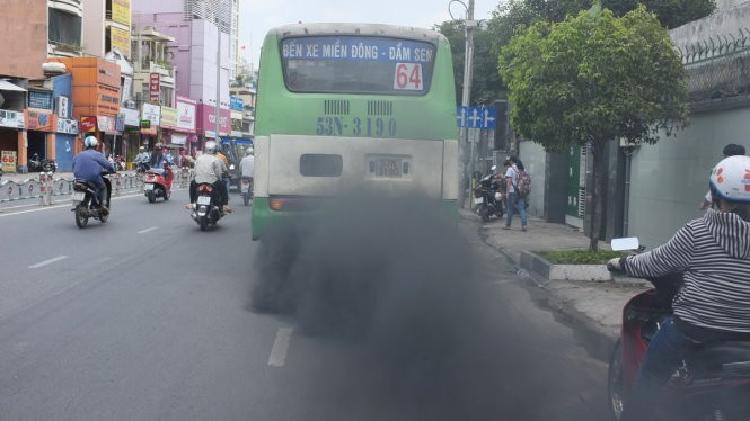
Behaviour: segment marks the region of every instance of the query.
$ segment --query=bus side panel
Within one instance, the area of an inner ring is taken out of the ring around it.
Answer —
[[[268,191],[270,166],[269,161],[270,156],[269,151],[269,137],[265,136],[257,136],[254,140],[255,161],[254,180],[254,193],[252,213],[252,226],[253,240],[258,240],[264,228],[268,225],[271,214],[270,204]]]
[[[447,200],[458,200],[459,184],[459,173],[458,169],[459,151],[458,141],[454,140],[445,140],[443,144],[442,187],[442,199]]]

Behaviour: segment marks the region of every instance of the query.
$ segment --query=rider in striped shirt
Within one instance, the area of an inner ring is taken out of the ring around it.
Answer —
[[[658,399],[660,389],[687,354],[705,343],[726,340],[750,340],[750,156],[733,156],[720,161],[713,170],[710,181],[714,209],[709,209],[704,217],[691,221],[678,231],[669,242],[649,252],[626,258],[610,260],[608,265],[635,277],[659,277],[674,272],[684,272],[684,283],[673,304],[674,315],[662,323],[661,328],[651,341],[631,396],[622,415],[621,421],[648,420]]]

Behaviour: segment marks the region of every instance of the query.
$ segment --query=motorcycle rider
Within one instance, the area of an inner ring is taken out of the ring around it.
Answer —
[[[222,179],[222,175],[229,170],[216,155],[217,149],[217,144],[213,141],[207,141],[204,146],[204,153],[197,157],[194,168],[195,175],[194,179],[191,183],[189,192],[191,203],[188,207],[192,207],[195,203],[197,199],[197,183],[210,183],[220,192],[222,203],[222,211],[226,213],[231,213],[232,209],[228,206],[228,191],[225,184]]]
[[[73,159],[72,167],[75,178],[84,179],[96,186],[96,192],[99,203],[105,212],[109,211],[105,205],[106,195],[106,186],[101,174],[103,169],[110,173],[114,173],[116,168],[106,159],[103,153],[96,150],[98,143],[96,136],[91,135],[86,137],[84,142],[86,147],[86,150],[76,155]]]
[[[745,155],[745,150],[744,146],[736,144],[727,144],[723,149],[723,158],[725,158],[736,155]],[[704,199],[699,205],[699,209],[703,210],[709,207],[712,203],[712,195],[710,189],[706,194]]]
[[[240,161],[239,166],[241,177],[246,177],[252,180],[254,177],[254,149],[251,145],[246,151],[246,156]]]
[[[715,166],[710,179],[713,207],[701,218],[689,222],[678,231],[669,242],[649,252],[630,257],[610,260],[607,265],[635,277],[658,277],[674,272],[684,272],[684,283],[673,303],[673,316],[665,320],[649,345],[631,394],[622,413],[621,421],[648,421],[658,401],[659,391],[687,354],[706,343],[729,340],[750,340],[750,309],[747,305],[750,300],[750,156],[739,155],[726,158]]]

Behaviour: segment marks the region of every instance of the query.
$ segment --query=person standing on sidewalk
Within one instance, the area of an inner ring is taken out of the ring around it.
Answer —
[[[525,206],[525,198],[520,197],[517,186],[518,186],[518,171],[514,169],[513,164],[509,159],[504,162],[505,172],[506,194],[507,207],[505,227],[502,229],[511,230],[512,218],[514,213],[514,209],[517,205],[520,217],[521,217],[522,231],[527,231],[528,217]],[[519,169],[522,169],[522,164],[516,162],[516,165],[520,165]]]

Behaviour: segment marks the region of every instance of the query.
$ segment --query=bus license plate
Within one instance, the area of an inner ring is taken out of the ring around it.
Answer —
[[[199,196],[197,199],[197,204],[200,205],[210,205],[211,199],[211,197],[209,196]]]
[[[398,178],[402,177],[401,163],[402,161],[398,159],[385,159],[381,158],[376,160],[376,177],[387,178]]]
[[[77,201],[83,201],[85,197],[85,193],[81,192],[74,192],[72,195],[72,200]]]
[[[152,184],[146,183],[148,184],[144,184],[144,190],[149,191],[147,190],[152,190],[154,189],[154,185]]]

